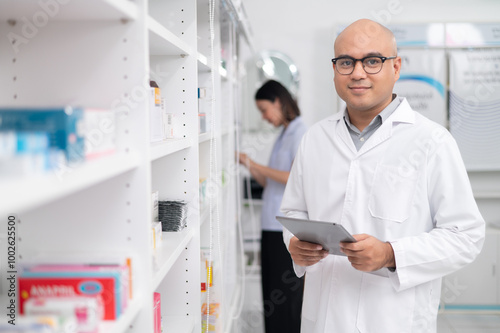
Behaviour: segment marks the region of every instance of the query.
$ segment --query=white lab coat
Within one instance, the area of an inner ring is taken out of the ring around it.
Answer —
[[[436,320],[441,288],[441,278],[473,261],[480,251],[484,241],[485,223],[478,210],[457,145],[448,131],[412,110],[403,98],[400,105],[365,143],[360,150],[356,150],[344,121],[342,111],[314,125],[304,136],[295,159],[285,192],[281,208],[285,215],[340,223],[353,234],[365,233],[391,243],[394,250],[397,268],[394,273],[385,268],[373,273],[364,273],[353,268],[345,257],[330,255],[315,265],[307,267],[295,266],[296,275],[301,276],[305,273],[305,292],[302,313],[302,333],[378,333],[431,333],[436,331]],[[284,240],[287,247],[292,236],[289,230],[284,230]]]

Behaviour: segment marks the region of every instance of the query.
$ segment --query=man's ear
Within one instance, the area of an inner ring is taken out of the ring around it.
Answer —
[[[402,63],[402,61],[401,57],[398,56],[397,58],[393,60],[394,62],[393,69],[394,67],[395,77],[395,81],[397,81],[398,80],[400,76],[400,72]]]

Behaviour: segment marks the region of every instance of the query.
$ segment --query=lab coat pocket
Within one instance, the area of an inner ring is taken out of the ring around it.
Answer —
[[[363,274],[356,325],[360,333],[410,333],[411,329],[415,300],[414,289],[412,288],[399,292],[395,291],[390,282],[389,278],[366,273],[368,274]]]
[[[323,272],[322,270],[323,266],[321,262],[313,266],[308,267],[305,277],[305,285],[303,302],[302,309],[302,317],[303,317],[312,322],[315,322],[318,315],[319,305],[320,302],[322,277]]]
[[[417,181],[417,172],[405,170],[403,173],[397,166],[378,165],[373,180],[369,201],[369,210],[372,216],[376,218],[398,222],[404,222],[409,216],[411,209]]]

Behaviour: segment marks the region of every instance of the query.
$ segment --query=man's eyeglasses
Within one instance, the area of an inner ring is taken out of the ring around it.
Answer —
[[[380,72],[382,68],[385,61],[389,59],[395,59],[396,56],[387,57],[377,56],[369,56],[361,59],[357,59],[350,57],[341,57],[332,59],[332,61],[335,65],[336,70],[339,74],[344,75],[350,75],[354,70],[357,61],[361,61],[363,68],[367,74],[376,74]]]

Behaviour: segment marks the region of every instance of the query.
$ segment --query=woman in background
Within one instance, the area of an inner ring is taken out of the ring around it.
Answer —
[[[282,131],[276,140],[267,166],[256,163],[244,153],[239,153],[239,162],[247,167],[253,178],[264,187],[261,223],[262,228],[261,247],[261,267],[265,323],[265,333],[279,333],[284,332],[291,333],[300,332],[300,328],[303,287],[303,279],[296,277],[292,264],[292,259],[284,244],[281,224],[274,217],[281,214],[280,207],[285,187],[298,146],[303,135],[306,131],[306,127],[300,116],[300,111],[296,102],[286,88],[277,81],[269,80],[255,94],[256,104],[261,113],[263,118],[275,127],[282,127]]]

